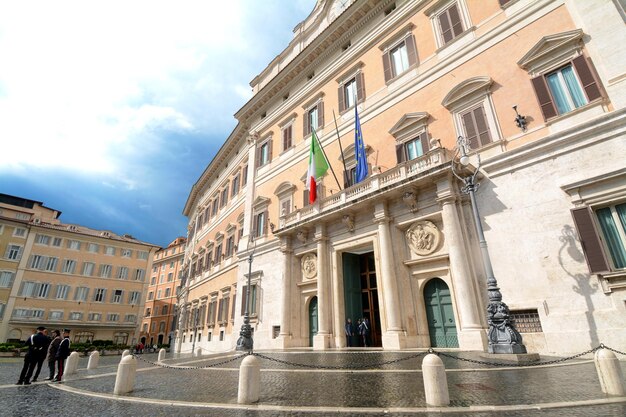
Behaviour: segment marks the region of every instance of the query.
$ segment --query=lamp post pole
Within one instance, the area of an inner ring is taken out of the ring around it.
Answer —
[[[239,351],[245,351],[252,352],[253,348],[252,329],[250,325],[251,291],[251,273],[253,258],[253,250],[248,256],[249,270],[247,280],[246,302],[243,323],[240,332],[240,336],[237,341],[236,350]]]
[[[484,268],[487,275],[487,289],[489,301],[487,308],[488,336],[488,353],[517,354],[527,354],[526,348],[522,342],[522,337],[515,327],[510,318],[508,306],[502,300],[502,296],[496,279],[493,270],[478,208],[475,194],[480,184],[475,180],[480,170],[480,155],[478,155],[478,164],[474,172],[467,176],[461,176],[455,169],[456,162],[466,168],[469,164],[469,142],[460,135],[457,140],[456,154],[452,164],[452,173],[464,184],[461,191],[469,195]]]

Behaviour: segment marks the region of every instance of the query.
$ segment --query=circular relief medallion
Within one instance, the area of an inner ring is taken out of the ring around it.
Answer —
[[[310,253],[303,256],[301,260],[302,270],[302,274],[305,279],[311,279],[317,276],[317,258],[316,254]]]
[[[420,221],[413,224],[406,232],[406,238],[410,248],[415,254],[423,256],[433,253],[438,248],[441,238],[441,233],[435,224],[429,221]]]

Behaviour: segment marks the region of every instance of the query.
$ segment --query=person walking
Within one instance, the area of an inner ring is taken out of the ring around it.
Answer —
[[[53,381],[58,382],[62,382],[63,373],[66,359],[70,354],[70,342],[69,338],[70,330],[65,328],[63,331],[63,338],[59,345],[58,349],[55,356],[57,364],[57,375]]]
[[[39,326],[36,333],[35,333],[28,338],[26,344],[28,346],[28,350],[25,356],[23,368],[18,381],[15,385],[31,385],[30,379],[41,355],[43,355],[47,347],[48,339],[44,332],[47,329],[43,326]]]
[[[37,382],[37,380],[41,371],[42,367],[43,364],[46,358],[47,354],[48,347],[52,339],[48,336],[48,332],[46,328],[45,330],[44,328],[43,333],[46,337],[47,341],[43,350],[38,353],[38,356],[36,364],[36,369],[35,373],[31,382]]]
[[[354,333],[354,327],[350,318],[347,318],[345,326],[345,331],[347,347],[352,347],[352,340]]]
[[[369,338],[370,328],[369,321],[367,317],[366,317],[361,320],[361,323],[359,327],[359,334],[360,334],[362,338],[362,342],[364,347],[368,347],[369,342]]]
[[[52,332],[53,338],[48,348],[47,353],[47,357],[49,372],[49,378],[44,379],[50,381],[54,379],[55,374],[56,354],[58,350],[60,344],[62,340],[60,330],[55,330]]]

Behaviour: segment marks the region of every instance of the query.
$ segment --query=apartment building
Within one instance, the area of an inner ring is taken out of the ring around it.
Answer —
[[[182,276],[182,267],[186,238],[180,237],[173,241],[165,248],[159,249],[154,255],[149,283],[146,292],[146,300],[139,338],[142,344],[149,346],[165,344],[171,344],[174,336],[173,332],[176,328],[177,296],[180,292],[180,284]]]
[[[0,341],[25,340],[37,326],[44,325],[49,328],[68,328],[72,330],[71,337],[74,342],[86,342],[94,340],[109,340],[119,344],[130,344],[137,340],[136,330],[145,304],[146,271],[151,269],[152,255],[159,247],[138,240],[129,235],[118,235],[109,231],[96,230],[80,225],[62,223],[59,218],[62,212],[45,206],[40,202],[0,193],[0,254],[4,255],[0,261]]]
[[[251,81],[254,96],[235,114],[238,124],[190,191],[184,210],[189,221],[177,351],[199,347],[215,351],[235,346],[245,309],[249,305],[255,348],[312,347],[319,350],[345,347],[344,326],[346,319],[369,318],[372,345],[388,349],[439,347],[487,350],[487,274],[465,185],[454,173],[466,176],[478,167],[476,200],[500,290],[528,351],[561,354],[583,351],[602,342],[617,346],[625,345],[626,208],[626,46],[614,40],[626,37],[624,2],[604,0],[319,0],[310,15],[294,29],[294,40]],[[331,169],[318,179],[314,203],[306,183],[314,135]],[[469,169],[458,164],[458,137],[466,139]],[[358,128],[365,146],[354,140]]]

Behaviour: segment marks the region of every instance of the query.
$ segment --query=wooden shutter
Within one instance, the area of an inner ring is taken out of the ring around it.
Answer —
[[[411,67],[417,64],[417,53],[415,40],[414,35],[410,34],[405,40],[405,45],[407,53],[409,67]]]
[[[397,163],[399,164],[406,161],[405,143],[401,143],[396,145],[396,149]]]
[[[318,122],[318,129],[323,127],[324,125],[324,105],[323,101],[320,101],[317,106]]]
[[[345,88],[346,86],[347,85],[343,84],[339,86],[338,91],[338,103],[339,107],[338,108],[339,113],[343,112],[346,109],[345,104]]]
[[[363,72],[358,72],[355,78],[356,82],[357,100],[357,102],[361,102],[364,100],[365,96],[364,76]]]
[[[466,138],[468,141],[472,150],[476,149],[480,146],[478,144],[477,133],[474,121],[473,112],[469,111],[461,115],[461,117],[464,127],[466,135]]]
[[[481,104],[481,106],[473,110],[474,118],[476,122],[478,141],[480,146],[484,146],[491,142],[489,127],[487,123],[484,107]]]
[[[438,17],[439,22],[444,43],[444,45],[453,39],[452,29],[450,23],[448,14],[448,10],[444,11],[446,12],[441,13]]]
[[[391,66],[390,54],[388,51],[383,54],[383,60],[384,74],[385,82],[386,82],[390,81],[393,77],[392,67]]]
[[[248,165],[245,165],[242,171],[242,186],[246,185],[247,183],[248,169]]]
[[[531,80],[535,93],[539,102],[542,113],[545,121],[557,115],[557,111],[552,98],[549,92],[545,79],[543,75],[536,77]]]
[[[609,271],[608,263],[604,254],[601,242],[593,221],[591,209],[584,207],[571,210],[575,225],[579,235],[581,245],[591,273],[597,273]]]
[[[268,156],[267,163],[271,162],[273,154],[273,140],[271,139],[270,138],[267,142]]]
[[[587,60],[584,55],[580,55],[572,61],[580,80],[589,102],[590,102],[603,96],[599,87],[599,84],[593,73]]]
[[[507,4],[510,0],[499,0],[500,7],[501,6],[503,6]]]
[[[309,200],[309,190],[305,188],[303,191],[303,207],[306,207],[310,205]]]
[[[420,140],[422,144],[422,148],[425,155],[430,150],[430,146],[427,133],[425,132],[423,132],[420,136]]]
[[[453,36],[455,38],[463,33],[463,27],[461,19],[459,13],[458,9],[457,4],[455,4],[448,9],[451,25]]]
[[[307,135],[311,133],[310,113],[310,109],[304,112],[303,123],[303,136],[306,137]]]
[[[266,236],[267,234],[269,219],[269,212],[267,209],[264,213],[264,217],[263,230],[263,236]]]
[[[258,168],[260,165],[262,149],[262,146],[258,146],[258,144],[256,148],[255,163],[255,168]]]

